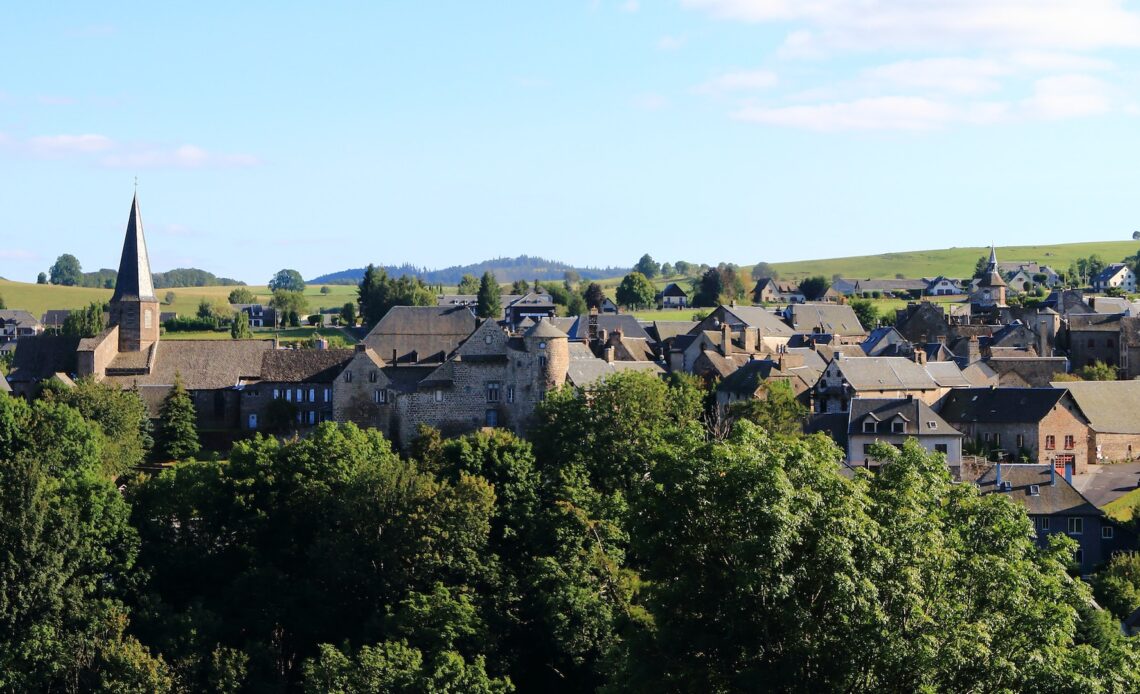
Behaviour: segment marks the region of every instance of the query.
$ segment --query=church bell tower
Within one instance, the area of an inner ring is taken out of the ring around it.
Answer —
[[[133,199],[114,292],[109,307],[111,325],[119,327],[119,352],[136,352],[148,349],[159,340],[159,303],[155,295],[137,196],[137,191]]]

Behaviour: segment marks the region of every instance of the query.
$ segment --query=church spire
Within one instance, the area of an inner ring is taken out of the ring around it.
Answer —
[[[128,223],[112,302],[131,301],[156,301],[152,278],[136,191],[133,199]]]
[[[991,251],[988,266],[988,271],[993,271],[997,269],[997,265],[996,250],[993,244],[991,242]]]

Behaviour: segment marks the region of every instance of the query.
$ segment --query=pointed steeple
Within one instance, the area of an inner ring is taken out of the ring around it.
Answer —
[[[992,272],[997,269],[997,265],[996,250],[993,244],[991,244],[991,251],[988,266],[988,270]]]
[[[133,199],[128,223],[112,302],[131,301],[157,301],[154,294],[153,283],[136,192]]]

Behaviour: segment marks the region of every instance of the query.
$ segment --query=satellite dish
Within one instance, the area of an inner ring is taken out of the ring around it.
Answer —
[[[1140,240],[1140,231],[1134,231],[1132,235],[1133,240]]]

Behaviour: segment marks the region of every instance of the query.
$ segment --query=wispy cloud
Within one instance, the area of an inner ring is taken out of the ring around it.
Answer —
[[[38,158],[59,159],[71,158],[86,161],[96,165],[111,168],[150,169],[163,168],[183,169],[248,167],[260,164],[261,160],[254,155],[214,152],[193,144],[184,144],[176,146],[126,142],[121,142],[100,134],[58,134],[35,136],[21,140],[10,137],[0,136],[0,146],[7,150]]]
[[[686,38],[682,36],[664,35],[659,38],[655,46],[660,50],[665,51],[674,51],[679,49],[684,46],[686,42]]]
[[[14,249],[8,248],[6,249],[0,249],[0,259],[5,260],[36,260],[40,258],[38,254],[22,249]]]
[[[703,93],[720,93],[750,91],[766,89],[775,86],[779,81],[778,76],[773,72],[766,70],[729,71],[714,78],[697,87],[697,91]]]

